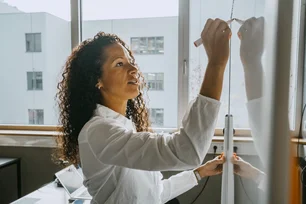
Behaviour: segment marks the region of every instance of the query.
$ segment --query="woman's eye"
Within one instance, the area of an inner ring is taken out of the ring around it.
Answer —
[[[120,62],[116,64],[117,68],[119,66],[123,66],[123,62]]]

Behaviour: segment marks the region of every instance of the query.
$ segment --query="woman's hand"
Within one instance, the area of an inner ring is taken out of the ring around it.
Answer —
[[[257,61],[260,61],[263,53],[264,47],[264,18],[262,17],[257,18],[253,17],[251,18],[246,20],[240,28],[238,32],[238,36],[241,41],[240,52],[240,54],[241,60],[243,64],[258,63]]]
[[[213,19],[208,19],[204,28],[201,34],[202,41],[208,57],[208,63],[224,71],[225,68],[229,57],[229,40],[231,36],[231,30],[226,22],[217,18],[218,19],[212,20]]]
[[[234,173],[242,177],[246,178],[251,179],[256,182],[257,182],[258,178],[261,175],[259,174],[263,174],[260,170],[256,168],[249,163],[245,161],[234,153],[231,159],[231,161],[234,165]]]
[[[224,155],[223,157],[223,154],[221,155],[216,157],[212,160],[206,162],[205,164],[201,166],[196,169],[202,178],[209,176],[213,176],[222,173],[223,162],[224,164],[226,160]]]
[[[220,100],[221,95],[222,91],[224,73],[229,56],[229,40],[231,36],[231,30],[226,22],[222,20],[218,19],[212,20],[213,19],[208,19],[204,28],[201,34],[202,41],[208,57],[208,64],[205,73],[202,85],[200,89],[200,94],[204,96],[218,100]]]

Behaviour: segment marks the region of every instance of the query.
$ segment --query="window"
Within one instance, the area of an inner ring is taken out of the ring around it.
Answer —
[[[153,90],[162,91],[164,90],[164,74],[162,73],[145,73],[143,74],[149,90]]]
[[[194,40],[198,39],[205,23],[208,18],[220,18],[228,21],[231,1],[220,10],[216,11],[217,5],[214,1],[204,3],[200,0],[188,1],[188,11],[183,7],[179,8],[189,15],[190,22],[179,22],[189,24],[189,30],[178,25],[180,18],[178,10],[179,0],[167,4],[160,0],[160,3],[148,2],[142,5],[121,0],[124,6],[115,13],[113,9],[118,2],[110,2],[82,0],[82,22],[77,22],[82,24],[82,40],[92,38],[100,29],[108,33],[115,33],[124,41],[130,44],[131,49],[135,54],[136,61],[142,72],[146,74],[146,80],[149,87],[149,106],[164,109],[164,128],[176,128],[178,124],[177,118],[181,118],[182,114],[178,116],[178,110],[183,110],[187,103],[180,106],[185,98],[192,99],[197,95],[202,82],[207,60],[203,47],[197,49],[193,45]],[[22,4],[12,0],[4,1],[23,12],[0,16],[3,29],[9,32],[0,32],[1,39],[6,39],[0,48],[2,74],[0,78],[0,86],[3,92],[9,96],[2,99],[0,109],[0,123],[10,123],[28,124],[28,118],[24,117],[24,110],[28,110],[27,103],[32,108],[37,108],[33,104],[44,104],[41,108],[47,113],[44,122],[51,125],[58,124],[58,118],[53,109],[57,83],[64,63],[71,50],[71,33],[70,6],[70,1],[59,2],[62,9],[54,9],[54,1],[43,6],[39,0],[32,0],[33,6],[25,9]],[[244,79],[239,53],[240,42],[236,34],[240,26],[233,21],[232,26],[233,34],[231,52],[231,73],[227,67],[224,79],[224,86],[221,100],[222,104],[218,121],[217,128],[224,128],[224,116],[230,108],[234,117],[234,128],[250,128],[247,116]],[[255,0],[251,5],[242,1],[236,1],[233,16],[245,20],[252,16],[263,16],[264,5],[262,1]],[[292,110],[296,109],[295,104],[296,98],[295,93],[297,72],[293,69],[292,78],[292,88],[290,106]],[[25,104],[17,104],[11,92],[25,97]],[[186,59],[186,75],[182,77],[184,61]],[[293,27],[303,27],[295,18]],[[296,32],[293,36],[295,43],[300,41]],[[189,92],[181,89],[180,83],[189,88]],[[42,69],[44,73],[31,70],[32,67]],[[26,79],[21,67],[28,71]],[[231,77],[231,91],[229,91],[229,73]],[[289,120],[294,122],[294,111]],[[167,103],[163,103],[162,98],[167,98]],[[11,43],[12,39],[16,39],[18,43]],[[16,80],[9,80],[13,74]],[[42,91],[26,91],[28,90],[44,90]],[[40,54],[34,52],[42,52],[42,47],[44,52]],[[231,102],[227,103],[230,97]],[[296,48],[292,48],[298,52]]]
[[[221,99],[222,105],[220,109],[217,125],[217,128],[224,128],[225,115],[228,114],[228,110],[233,116],[233,124],[234,128],[241,128],[246,129],[250,128],[248,118],[248,113],[246,104],[247,100],[246,94],[243,68],[240,57],[240,46],[241,42],[236,33],[240,30],[241,25],[234,20],[231,24],[231,29],[233,34],[231,38],[231,53],[225,73]],[[197,48],[191,43],[199,38],[199,36],[208,18],[220,18],[226,20],[230,18],[228,11],[230,11],[232,7],[232,0],[229,3],[216,13],[217,4],[215,0],[205,4],[205,8],[202,0],[196,0],[194,1],[190,1],[190,7],[189,48],[189,80],[189,100],[193,99],[198,94],[203,78],[208,60],[202,46]],[[246,20],[254,16],[257,17],[264,16],[264,1],[258,1],[254,1],[255,5],[248,4],[242,1],[241,2],[237,1],[234,6],[233,18],[236,18]],[[290,125],[292,130],[295,126],[294,121],[296,98],[297,68],[296,64],[297,60],[292,58],[292,70],[290,97]],[[298,30],[301,26],[297,17],[296,19],[295,17],[293,26],[292,49],[293,56],[297,56],[298,47],[296,46],[299,42],[298,37]],[[263,53],[262,62],[264,65],[266,52]],[[298,12],[294,12],[294,16],[298,16]],[[265,48],[269,45],[265,43]],[[264,67],[264,70],[269,68]]]
[[[178,38],[179,28],[178,7],[179,1],[175,0],[167,2],[160,0],[152,1],[148,1],[144,4],[140,4],[136,1],[131,1],[121,0],[108,2],[96,0],[82,0],[82,36],[82,41],[92,37],[102,30],[107,33],[113,33],[118,35],[129,47],[133,53],[137,64],[140,70],[144,75],[148,90],[144,90],[143,96],[149,108],[160,108],[163,115],[156,126],[154,117],[153,122],[154,130],[171,131],[178,128],[178,105],[180,101],[178,99],[179,92],[178,87],[179,73],[180,67],[179,63],[178,46],[181,43]],[[119,8],[118,3],[125,6]],[[117,8],[115,13],[113,8]],[[157,113],[157,116],[162,115]]]
[[[159,109],[153,108],[151,109],[149,109],[150,119],[152,127],[163,127],[164,125],[164,109],[158,108]]]
[[[25,34],[26,42],[26,52],[41,52],[41,33],[27,33]]]
[[[29,124],[40,124],[40,125],[44,124],[44,110],[40,109],[29,109],[28,112]]]
[[[0,15],[0,20],[1,30],[6,32],[0,32],[0,38],[6,40],[1,40],[0,53],[1,58],[0,63],[0,93],[5,96],[1,98],[0,105],[0,124],[5,124],[20,125],[29,124],[28,109],[40,109],[44,110],[44,116],[43,121],[44,125],[59,125],[58,117],[59,113],[54,99],[57,91],[57,85],[61,78],[61,72],[64,64],[71,52],[71,38],[70,1],[61,1],[57,0],[53,1],[29,0],[18,1],[12,0],[0,0],[0,13],[7,11],[10,14]],[[13,81],[10,76],[14,76]]]
[[[28,90],[43,90],[43,85],[42,72],[27,72],[27,78]]]
[[[136,54],[163,54],[164,52],[164,37],[132,37],[131,40],[131,47],[132,51]]]

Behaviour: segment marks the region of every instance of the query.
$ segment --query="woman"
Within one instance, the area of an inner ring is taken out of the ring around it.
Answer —
[[[115,35],[99,33],[92,39],[86,40],[76,47],[67,61],[64,68],[63,79],[58,86],[58,93],[61,122],[63,126],[62,136],[58,138],[59,153],[62,158],[74,164],[81,164],[84,175],[84,184],[93,198],[91,203],[111,203],[156,204],[165,202],[185,192],[197,184],[201,178],[221,173],[221,168],[216,168],[225,162],[225,157],[218,157],[200,166],[210,146],[220,105],[219,101],[222,89],[223,76],[229,53],[229,39],[231,35],[231,31],[226,22],[219,19],[213,20],[209,18],[201,34],[209,61],[200,94],[190,106],[182,122],[182,127],[179,132],[171,135],[152,133],[149,128],[148,112],[143,97],[143,78],[137,67],[132,53],[121,39]],[[163,180],[160,171],[171,170],[183,170],[197,168],[184,172]]]

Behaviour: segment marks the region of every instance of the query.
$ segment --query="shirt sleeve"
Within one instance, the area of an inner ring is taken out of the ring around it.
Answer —
[[[170,177],[171,178],[162,180],[162,188],[163,190],[161,195],[161,199],[162,203],[165,203],[174,198],[186,192],[198,184],[197,180],[192,169],[189,171],[185,171]]]
[[[179,132],[169,135],[146,132],[136,132],[126,129],[124,125],[114,119],[100,119],[92,123],[87,130],[87,140],[92,152],[101,163],[143,170],[157,171],[176,170],[184,170],[194,168],[201,164],[210,147],[216,123],[220,105],[219,101],[199,95],[190,105],[182,121],[182,126]]]
[[[262,134],[263,125],[262,122],[262,108],[261,110],[262,104],[262,98],[258,98],[250,101],[247,103],[247,107],[249,123],[253,140],[256,151],[260,159],[264,165],[267,164],[267,152],[266,152],[268,149],[267,144],[268,144]]]
[[[266,189],[266,174],[262,172],[261,171],[258,177],[255,181],[257,184],[259,189],[261,189],[263,191],[267,190]]]

